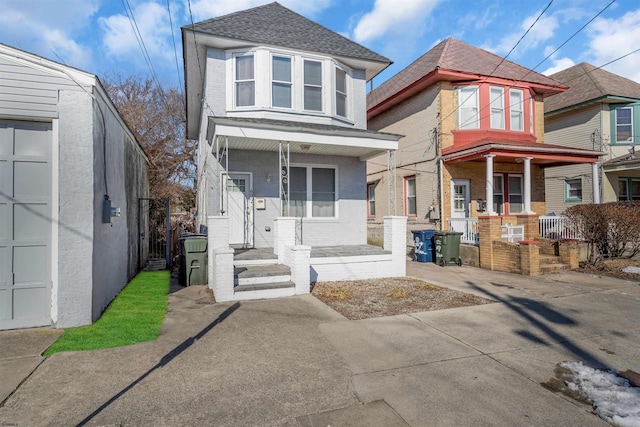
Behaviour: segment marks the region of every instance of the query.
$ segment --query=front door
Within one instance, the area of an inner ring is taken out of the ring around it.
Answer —
[[[230,238],[230,244],[235,245],[241,245],[244,247],[253,247],[253,210],[251,188],[251,173],[231,173],[226,175],[227,181],[225,188],[225,199],[227,214],[229,216]]]
[[[469,180],[457,179],[451,180],[451,218],[468,218],[470,211],[469,207],[470,205],[470,193],[469,186],[470,188]]]
[[[51,293],[52,177],[51,172],[52,140],[51,123],[0,121],[0,329],[8,329],[51,325]]]

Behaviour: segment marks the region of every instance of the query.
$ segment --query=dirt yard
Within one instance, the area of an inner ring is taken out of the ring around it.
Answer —
[[[328,282],[318,282],[313,286],[312,294],[329,306],[350,320],[354,320],[403,314],[491,303],[495,301],[430,284],[417,279],[405,278],[389,278],[352,281]]]

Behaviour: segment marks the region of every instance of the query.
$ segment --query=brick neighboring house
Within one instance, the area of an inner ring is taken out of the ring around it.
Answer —
[[[524,226],[524,240],[536,239],[538,215],[545,214],[544,167],[598,162],[599,151],[546,144],[544,138],[543,100],[548,96],[564,92],[568,86],[488,52],[449,37],[437,45],[396,75],[369,93],[367,100],[367,115],[370,129],[406,135],[400,140],[395,160],[396,175],[387,169],[384,155],[367,162],[367,171],[370,231],[382,216],[392,213],[408,215],[410,228],[456,229],[464,232],[463,240],[480,245],[480,266],[496,269],[491,253],[483,257],[482,243],[501,238],[501,227],[511,224]],[[493,234],[483,236],[477,226],[478,216],[491,219]]]
[[[606,153],[600,164],[599,180],[594,181],[591,165],[580,164],[549,168],[545,170],[547,202],[547,210],[559,214],[569,207],[579,203],[589,203],[610,202],[618,200],[640,200],[640,151],[636,155],[635,145],[640,143],[640,84],[587,63],[581,63],[555,74],[550,77],[570,87],[565,92],[549,97],[545,102],[545,140],[550,143],[571,147],[594,150],[601,150]]]
[[[209,283],[218,301],[285,296],[309,292],[310,281],[404,276],[406,254],[402,238],[393,246],[393,236],[404,232],[406,218],[387,218],[389,236],[383,249],[366,246],[366,160],[397,147],[398,135],[367,130],[366,107],[366,83],[390,64],[390,60],[276,3],[272,3],[193,24],[182,29],[183,36],[187,109],[187,137],[198,140],[197,226],[209,236]],[[235,257],[233,248],[252,249]],[[245,259],[258,252],[263,259]]]

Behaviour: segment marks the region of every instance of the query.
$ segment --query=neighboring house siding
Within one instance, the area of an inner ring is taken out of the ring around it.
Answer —
[[[560,115],[546,118],[545,123],[545,139],[546,143],[576,148],[592,150],[602,150],[600,136],[604,134],[602,127],[603,122],[601,104],[598,103],[579,108]],[[546,213],[552,212],[559,214],[563,212],[569,207],[581,203],[577,201],[566,201],[566,180],[581,179],[582,187],[582,203],[593,203],[592,178],[592,172],[590,164],[576,164],[567,166],[546,168],[545,173]]]
[[[396,182],[396,215],[405,215],[405,179],[412,176],[416,177],[416,214],[414,218],[415,222],[423,222],[428,219],[429,207],[433,204],[438,204],[438,179],[435,159],[437,146],[435,132],[438,126],[438,113],[439,102],[438,85],[426,89],[415,96],[377,116],[369,122],[369,129],[405,135],[399,142],[399,148],[396,154],[397,177]],[[375,192],[376,202],[376,220],[381,220],[386,215],[392,214],[389,210],[387,164],[387,155],[382,155],[367,162],[368,182],[378,182]]]
[[[545,171],[545,188],[547,207],[547,213],[551,213],[560,214],[570,207],[580,203],[579,201],[566,201],[565,181],[577,179],[581,179],[582,195],[582,203],[593,203],[592,178],[592,170],[590,164],[576,164],[562,167],[548,168]]]
[[[568,112],[557,116],[549,117],[545,118],[545,142],[551,144],[591,150],[600,148],[593,143],[591,135],[596,131],[601,132],[601,114],[600,104],[595,104]]]
[[[62,89],[75,90],[81,90],[73,81],[66,77],[54,75],[53,72],[27,66],[17,61],[0,58],[0,116],[9,118],[18,117],[47,118],[58,118],[58,91]]]

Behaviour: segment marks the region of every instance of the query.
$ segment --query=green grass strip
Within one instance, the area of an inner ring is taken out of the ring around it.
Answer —
[[[63,351],[76,351],[102,349],[123,346],[156,339],[160,331],[167,309],[170,272],[166,271],[142,271],[128,283],[109,305],[98,320],[91,325],[66,329],[64,333],[50,348],[46,350],[45,355],[49,355]]]

